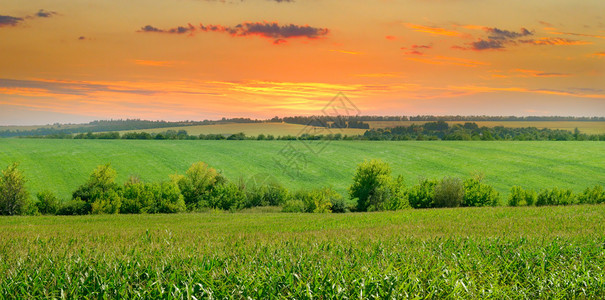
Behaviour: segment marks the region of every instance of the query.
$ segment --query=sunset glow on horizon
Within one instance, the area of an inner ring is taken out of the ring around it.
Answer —
[[[520,115],[605,116],[605,4],[602,0],[570,1],[538,1],[418,0],[344,1],[324,0],[194,0],[78,1],[6,0],[0,9],[0,125],[82,122],[98,119],[134,118],[170,120],[199,120],[226,117],[270,118],[274,116],[315,115],[340,91],[350,98],[364,115]]]

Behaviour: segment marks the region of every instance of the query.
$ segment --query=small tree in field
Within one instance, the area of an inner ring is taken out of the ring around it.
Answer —
[[[2,175],[0,178],[0,215],[14,215],[23,214],[27,208],[28,205],[29,195],[25,187],[25,179],[22,173],[17,168],[19,163],[14,163],[2,171]]]
[[[357,199],[357,211],[367,211],[370,207],[373,210],[380,210],[385,202],[385,191],[389,190],[389,186],[392,180],[390,166],[386,163],[379,160],[370,160],[359,164],[353,179],[353,183],[349,188],[349,194],[352,199]]]

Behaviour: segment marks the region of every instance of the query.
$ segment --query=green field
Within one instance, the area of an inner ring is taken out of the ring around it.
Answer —
[[[605,122],[592,121],[447,121],[448,124],[463,124],[469,122],[474,122],[480,127],[493,127],[500,126],[514,128],[535,127],[541,129],[545,128],[550,129],[558,129],[572,131],[576,128],[581,132],[587,134],[605,134]],[[371,128],[387,128],[399,126],[409,126],[413,124],[419,125],[427,123],[429,121],[367,121]]]
[[[396,212],[341,214],[241,214],[219,213],[164,215],[113,215],[61,217],[0,217],[0,298],[166,298],[245,298],[264,299],[280,297],[291,298],[462,298],[524,299],[601,298],[605,297],[605,206],[586,206],[526,208],[473,208],[414,210]]]
[[[500,192],[506,194],[514,184],[535,189],[555,187],[570,188],[578,193],[587,187],[605,183],[605,144],[601,142],[474,142],[420,141],[390,142],[350,141],[332,141],[319,153],[304,152],[307,163],[301,168],[300,175],[291,177],[281,171],[275,160],[283,161],[280,151],[289,144],[306,150],[300,141],[214,141],[94,140],[4,139],[0,139],[0,167],[5,168],[10,162],[18,161],[28,180],[27,185],[32,193],[45,189],[51,190],[64,199],[69,198],[74,190],[87,179],[92,170],[100,164],[110,163],[118,172],[118,181],[123,182],[131,175],[138,175],[144,181],[168,180],[170,174],[183,173],[193,163],[201,160],[222,171],[231,180],[247,179],[256,175],[270,174],[287,187],[293,189],[312,187],[331,186],[346,197],[346,189],[351,184],[356,165],[366,159],[381,159],[391,165],[394,175],[403,175],[407,186],[415,184],[420,177],[439,178],[446,176],[468,177],[476,173],[484,173],[487,183],[491,184]]]

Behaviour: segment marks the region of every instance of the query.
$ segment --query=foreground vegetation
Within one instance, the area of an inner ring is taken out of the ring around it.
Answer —
[[[114,215],[59,217],[0,217],[0,298],[123,298],[256,298],[290,297],[295,298],[449,298],[605,298],[605,206],[587,206],[508,208],[467,208],[350,214],[228,214],[219,213],[162,215]]]

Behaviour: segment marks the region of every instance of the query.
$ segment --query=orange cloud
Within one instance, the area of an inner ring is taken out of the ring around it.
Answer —
[[[429,64],[440,65],[452,65],[468,67],[476,67],[482,65],[489,65],[489,63],[484,62],[480,61],[461,58],[456,57],[438,56],[434,56],[429,58],[422,58],[410,57],[406,59],[410,60]]]
[[[593,44],[592,42],[577,40],[573,40],[562,38],[552,38],[544,37],[544,38],[528,40],[522,40],[519,42],[523,43],[535,45],[582,45]]]
[[[605,57],[605,51],[603,52],[598,52],[593,54],[594,56],[601,57]]]
[[[343,54],[347,54],[356,55],[363,54],[362,52],[358,52],[352,51],[342,50],[332,49],[328,51],[343,53]]]
[[[134,60],[135,64],[147,66],[164,67],[166,67],[174,65],[175,62],[171,61],[163,61],[143,60]]]
[[[390,78],[401,77],[401,73],[371,73],[367,74],[355,74],[355,76],[360,77],[382,78]]]
[[[513,71],[518,72],[523,74],[522,78],[523,77],[568,77],[572,75],[565,73],[560,73],[546,72],[534,70],[520,69],[516,69]]]
[[[589,34],[576,33],[562,32],[557,32],[555,28],[549,28],[552,34],[565,35],[570,35],[587,37],[591,37],[596,38],[605,39],[605,36]],[[545,29],[547,29],[546,27]]]
[[[415,24],[409,23],[404,23],[404,25],[418,32],[428,33],[434,35],[456,36],[461,36],[464,35],[460,32],[446,29],[437,27],[432,27]]]

